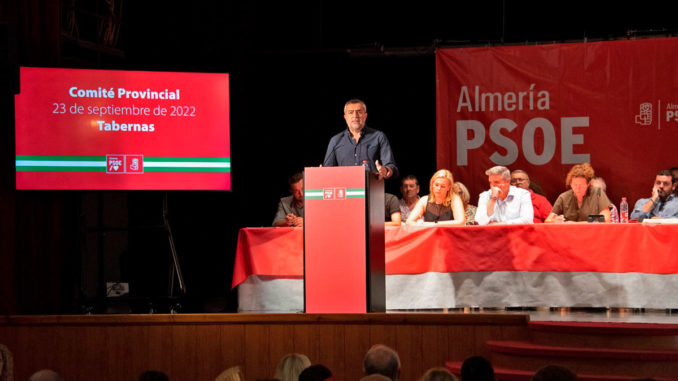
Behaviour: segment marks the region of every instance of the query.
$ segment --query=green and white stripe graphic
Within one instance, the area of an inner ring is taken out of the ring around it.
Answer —
[[[346,199],[355,198],[365,198],[365,188],[346,188]],[[305,199],[323,199],[323,189],[309,189],[305,191]],[[338,186],[333,188],[339,188]],[[327,189],[332,188],[331,186]]]
[[[65,172],[106,172],[106,156],[58,156],[36,155],[16,155],[16,171],[42,171]],[[230,158],[198,157],[143,157],[143,172],[230,172]],[[130,156],[139,156],[137,155],[127,155]]]
[[[216,158],[194,157],[144,157],[144,171],[147,172],[230,172],[230,158]]]
[[[16,155],[16,171],[52,171],[59,172],[63,171],[76,172],[106,172],[106,156],[56,156]]]

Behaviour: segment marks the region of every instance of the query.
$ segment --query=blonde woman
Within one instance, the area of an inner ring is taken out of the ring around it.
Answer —
[[[464,225],[466,220],[463,202],[460,196],[453,191],[454,181],[452,173],[448,170],[444,169],[439,169],[433,176],[430,181],[430,194],[421,198],[417,203],[407,219],[406,224],[411,225],[418,223],[426,225],[433,225],[437,224],[446,225]]]
[[[275,377],[274,378],[281,381],[298,381],[300,373],[305,369],[311,365],[311,363],[308,357],[302,354],[292,353],[284,356],[280,361],[276,369]]]

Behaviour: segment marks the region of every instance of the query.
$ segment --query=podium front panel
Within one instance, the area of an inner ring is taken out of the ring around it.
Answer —
[[[367,273],[366,190],[366,172],[363,166],[353,167],[305,167],[304,180],[305,205],[304,228],[304,249],[305,311],[309,313],[365,313],[367,309]]]

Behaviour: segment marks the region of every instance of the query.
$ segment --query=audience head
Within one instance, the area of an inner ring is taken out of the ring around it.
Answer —
[[[38,371],[34,373],[29,377],[28,381],[64,381],[63,377],[58,373],[52,370],[48,369],[44,369]]]
[[[457,377],[450,372],[446,369],[441,367],[435,367],[430,369],[421,377],[420,381],[458,381]]]
[[[573,166],[568,173],[566,179],[566,186],[571,188],[577,198],[579,199],[583,198],[587,191],[591,180],[596,176],[593,167],[588,163],[581,163]]]
[[[311,363],[308,357],[302,354],[294,353],[283,356],[277,366],[274,378],[275,378],[281,381],[297,381],[301,372],[305,369],[309,367]]]
[[[376,344],[369,349],[364,357],[363,368],[366,375],[379,374],[387,377],[394,381],[398,381],[400,374],[400,369],[401,365],[399,357],[396,351],[386,345],[380,344]]]
[[[525,171],[521,170],[515,170],[511,172],[511,177],[510,184],[517,187],[527,190],[531,189],[530,188],[530,180],[528,175]]]
[[[138,377],[138,381],[169,381],[169,380],[168,376],[164,373],[159,371],[150,370],[144,372]]]
[[[0,381],[10,380],[14,380],[13,371],[13,359],[11,351],[4,345],[0,343]]]
[[[293,175],[288,179],[289,189],[290,192],[293,196],[296,201],[303,201],[303,173],[297,173]]]
[[[418,196],[420,189],[419,183],[417,178],[413,175],[409,175],[402,178],[401,183],[401,188],[400,188],[403,199],[410,199],[410,200],[414,199]]]
[[[494,370],[490,362],[485,358],[481,356],[471,356],[464,361],[461,368],[461,377],[462,381],[494,381]]]
[[[591,187],[596,189],[600,189],[604,192],[606,192],[606,184],[605,180],[601,177],[599,177],[595,176],[590,182]]]
[[[577,381],[578,379],[575,373],[565,367],[556,365],[547,365],[538,370],[533,377],[531,381]]]
[[[462,200],[465,210],[466,208],[470,202],[470,194],[466,186],[462,183],[458,181],[454,183],[454,187],[453,188],[455,193],[459,195]]]
[[[659,197],[664,198],[670,195],[674,190],[674,181],[670,170],[662,170],[657,173],[655,180],[654,186],[657,190]]]
[[[446,169],[439,169],[432,177],[430,181],[430,193],[428,202],[433,203],[437,197],[442,199],[445,206],[450,205],[455,194],[452,190],[454,185],[454,181],[452,173]]]
[[[678,182],[678,167],[673,167],[669,169],[672,175],[673,180],[674,184],[676,182]]]
[[[508,194],[510,187],[510,181],[511,177],[510,172],[507,167],[501,166],[496,166],[487,170],[485,173],[488,177],[490,189],[495,187],[499,189],[498,197],[503,200]]]
[[[331,372],[328,368],[323,365],[319,364],[315,364],[308,367],[299,374],[298,381],[318,381],[333,380],[333,376]]]

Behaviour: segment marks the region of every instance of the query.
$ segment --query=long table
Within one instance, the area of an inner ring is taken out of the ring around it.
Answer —
[[[630,224],[536,224],[532,225],[447,227],[386,227],[386,307],[390,310],[429,309],[463,307],[550,306],[577,307],[678,308],[678,225]],[[301,228],[244,228],[239,232],[232,286],[238,288],[240,311],[303,311],[303,232]]]

